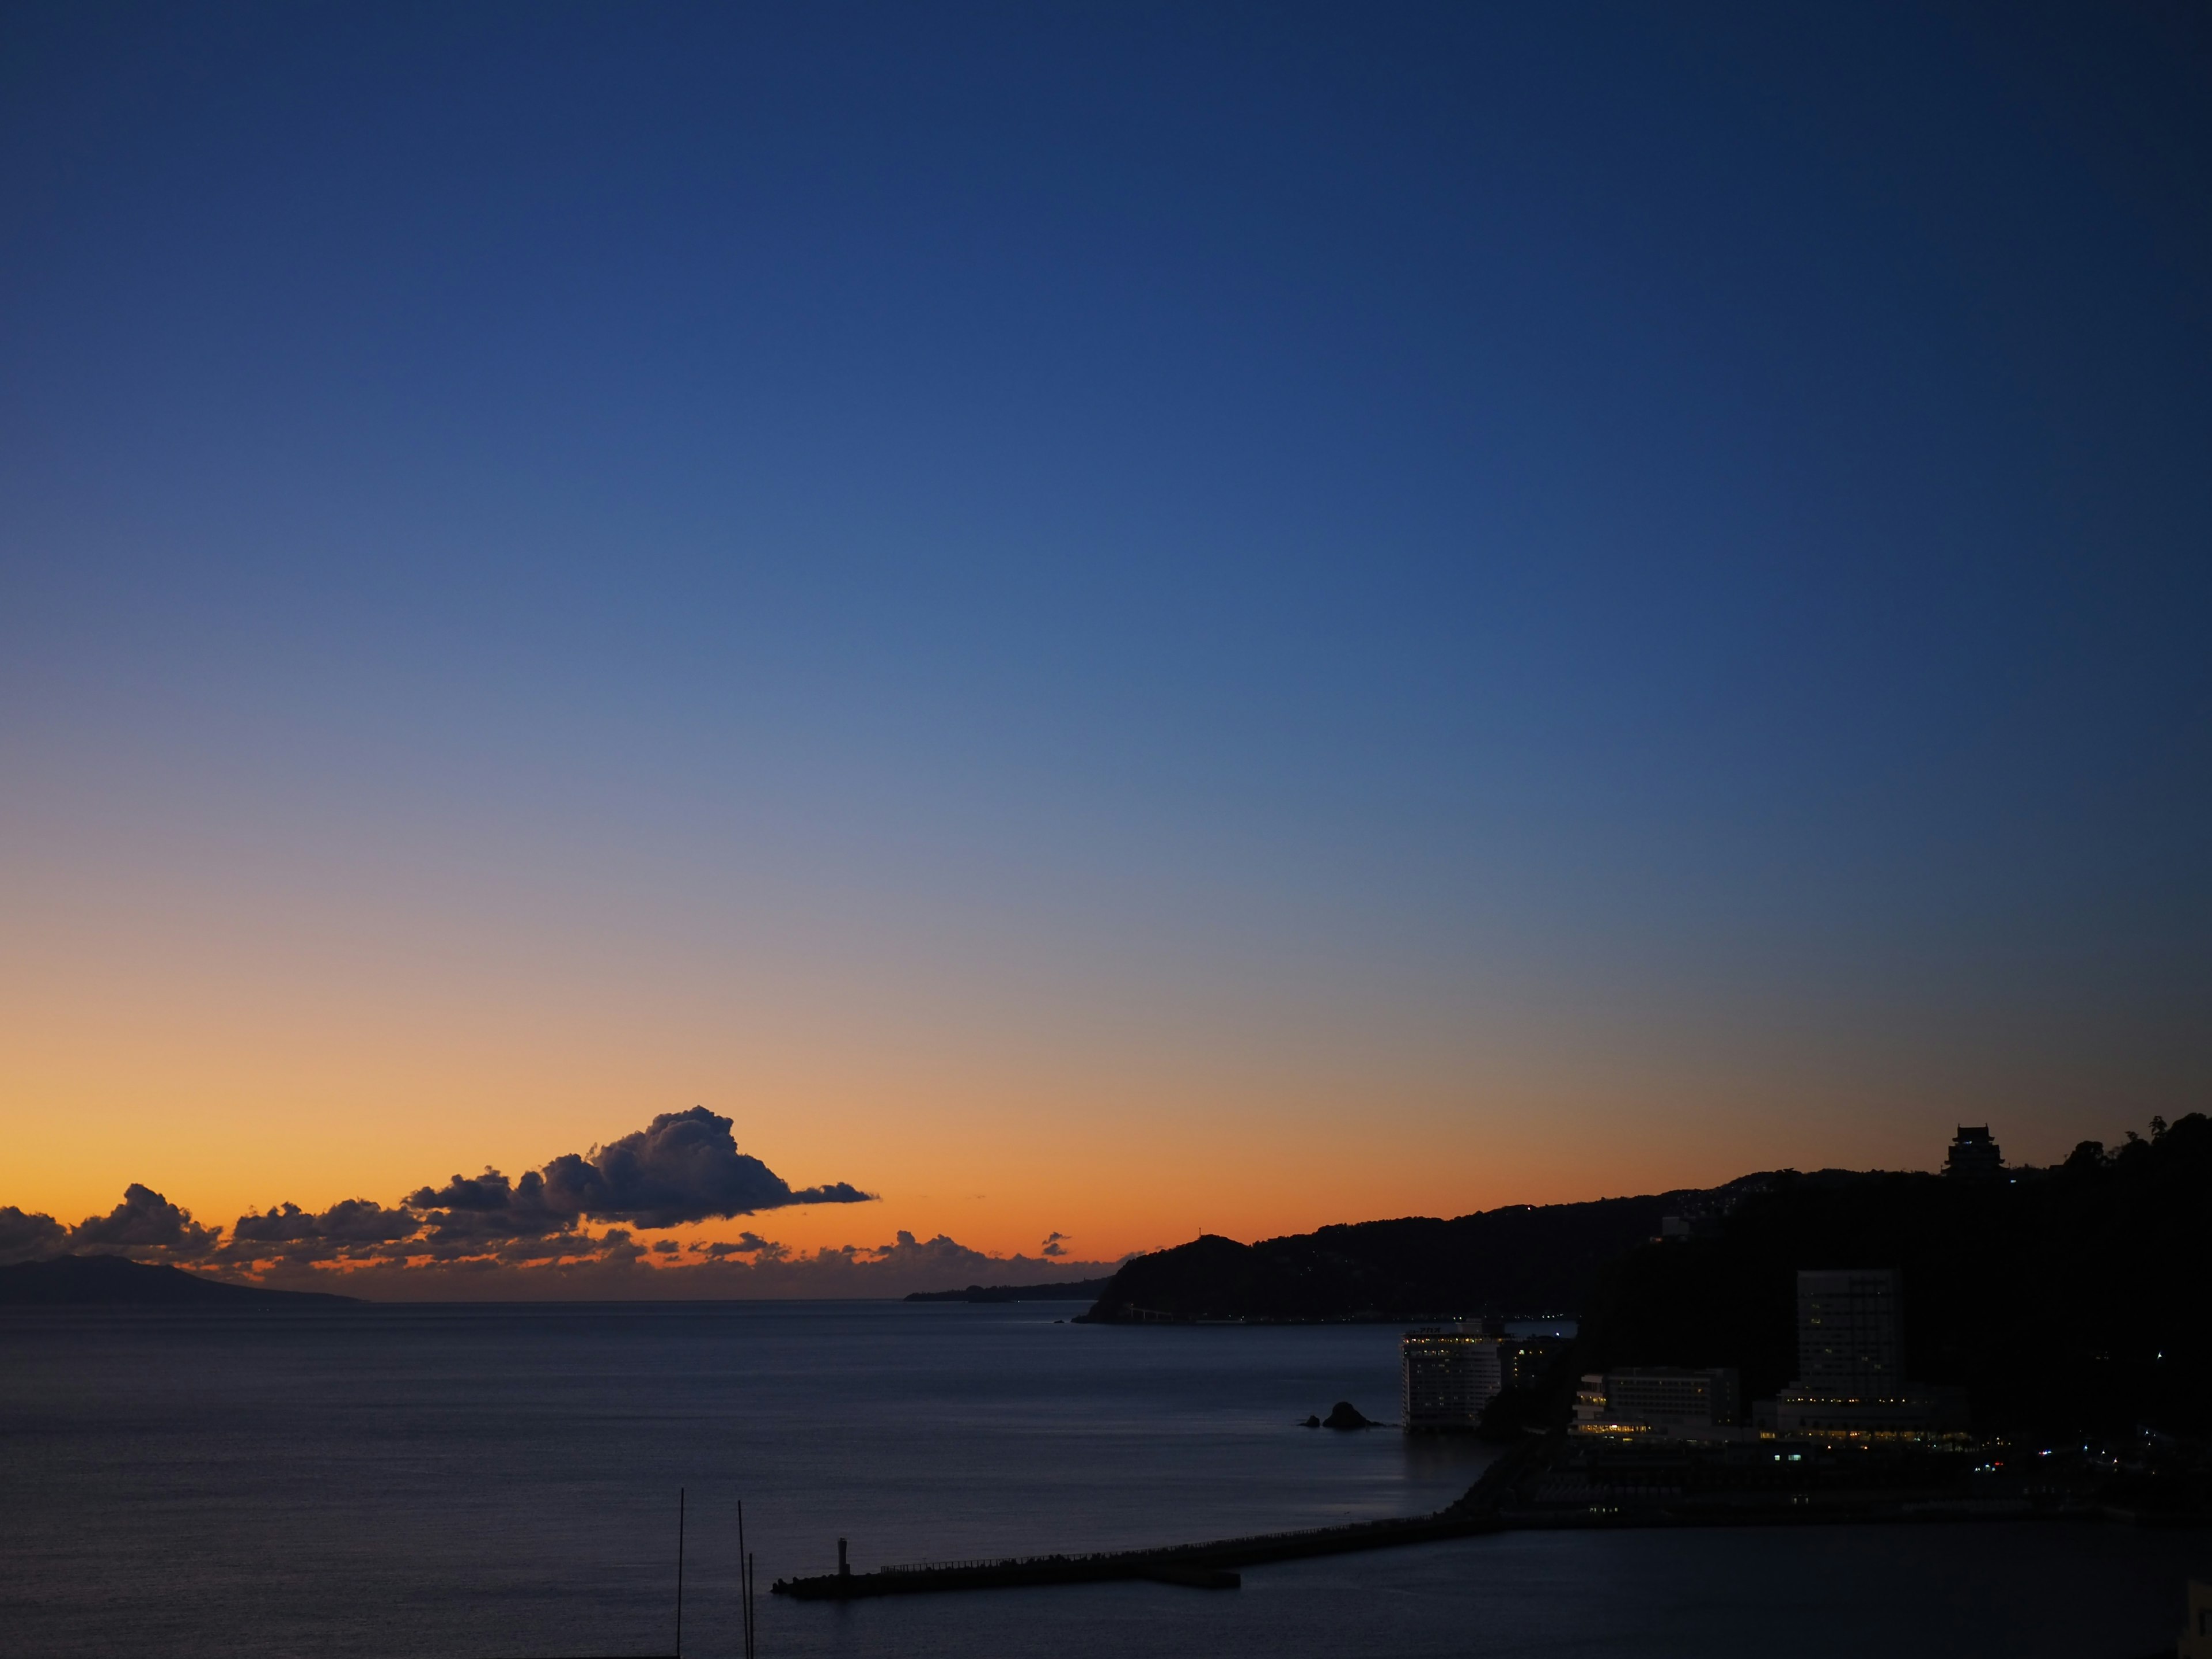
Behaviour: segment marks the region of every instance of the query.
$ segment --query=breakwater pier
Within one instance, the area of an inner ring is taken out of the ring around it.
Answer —
[[[1240,1568],[1289,1560],[1431,1542],[1506,1529],[1498,1504],[1543,1454],[1544,1447],[1528,1441],[1501,1455],[1464,1496],[1431,1515],[1379,1519],[1153,1548],[916,1564],[855,1574],[846,1569],[842,1543],[838,1573],[775,1581],[771,1592],[803,1600],[842,1600],[944,1591],[1143,1579],[1198,1589],[1237,1589]]]
[[[2147,1517],[2117,1510],[2067,1484],[1992,1469],[1988,1449],[1960,1446],[1822,1447],[1808,1441],[1692,1448],[1576,1440],[1554,1436],[1527,1440],[1504,1453],[1461,1499],[1437,1512],[1157,1547],[911,1564],[854,1574],[845,1565],[842,1540],[838,1572],[776,1581],[771,1591],[800,1600],[847,1600],[934,1592],[1139,1580],[1206,1589],[1237,1589],[1241,1568],[1314,1557],[1417,1545],[1511,1530],[2057,1521],[2211,1525],[2212,1516],[2195,1508]]]
[[[843,1572],[776,1581],[771,1592],[803,1600],[842,1600],[931,1592],[1138,1579],[1205,1589],[1237,1589],[1238,1567],[1423,1542],[1499,1529],[1503,1523],[1493,1516],[1445,1510],[1431,1516],[1395,1518],[1154,1548],[894,1565],[864,1573]]]

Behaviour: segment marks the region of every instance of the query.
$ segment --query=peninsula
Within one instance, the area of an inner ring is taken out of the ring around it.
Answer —
[[[2024,1432],[2114,1431],[2142,1424],[2200,1434],[2212,1416],[2212,1120],[2195,1113],[2110,1149],[2089,1140],[2051,1168],[1954,1167],[1948,1174],[1783,1170],[1745,1176],[1722,1187],[1578,1204],[1503,1208],[1457,1218],[1381,1220],[1245,1244],[1212,1236],[1127,1261],[1082,1320],[1091,1324],[1443,1319],[1575,1314],[1581,1333],[1537,1399],[1510,1401],[1522,1424],[1565,1420],[1574,1376],[1620,1365],[1729,1366],[1739,1370],[1747,1397],[1771,1393],[1790,1380],[1796,1273],[1805,1267],[1867,1267],[1897,1270],[1905,1286],[1905,1342],[1920,1378],[1967,1389],[1978,1426]]]
[[[903,1298],[907,1302],[988,1304],[1027,1301],[1075,1301],[1093,1302],[1105,1292],[1111,1281],[1110,1277],[1017,1285],[970,1285],[963,1290],[911,1292]]]
[[[331,1293],[279,1291],[211,1279],[171,1267],[138,1262],[119,1255],[68,1255],[0,1267],[0,1305],[336,1306],[362,1305],[362,1299]]]

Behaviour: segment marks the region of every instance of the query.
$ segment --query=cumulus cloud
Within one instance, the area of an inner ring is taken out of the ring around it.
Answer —
[[[406,1206],[424,1212],[433,1245],[441,1249],[461,1247],[473,1241],[539,1238],[572,1230],[579,1218],[575,1211],[557,1211],[549,1201],[544,1175],[530,1170],[512,1182],[498,1170],[488,1167],[476,1178],[455,1175],[441,1188],[420,1187],[402,1200]]]
[[[698,1105],[682,1113],[659,1115],[647,1127],[583,1155],[566,1154],[544,1166],[544,1199],[553,1212],[658,1228],[751,1213],[793,1205],[863,1202],[872,1196],[843,1182],[796,1191],[758,1159],[737,1150],[731,1120]]]
[[[659,1115],[646,1127],[583,1154],[566,1153],[513,1182],[493,1168],[475,1177],[455,1175],[441,1187],[422,1186],[402,1200],[410,1209],[441,1216],[433,1224],[447,1240],[549,1234],[588,1220],[662,1228],[799,1205],[866,1202],[872,1196],[845,1182],[795,1190],[759,1159],[738,1151],[731,1120],[696,1106],[684,1112]]]
[[[680,1255],[682,1246],[637,1244],[620,1226],[594,1237],[586,1224],[608,1222],[653,1230],[802,1204],[865,1202],[872,1196],[845,1182],[795,1189],[759,1159],[738,1151],[732,1120],[698,1107],[654,1117],[647,1126],[583,1154],[568,1153],[513,1179],[494,1167],[416,1188],[388,1209],[370,1200],[349,1200],[318,1214],[289,1203],[240,1218],[222,1257],[227,1262],[462,1264],[625,1263],[647,1255]],[[784,1248],[747,1232],[740,1243],[704,1249],[710,1261],[768,1250],[777,1260]]]
[[[70,1249],[116,1253],[153,1251],[190,1259],[211,1253],[220,1242],[221,1228],[209,1229],[194,1222],[190,1212],[143,1184],[133,1182],[126,1188],[124,1200],[107,1216],[88,1218],[70,1231],[66,1243]]]
[[[511,1185],[501,1172],[488,1168],[480,1177],[453,1176],[444,1188],[422,1188],[402,1201],[422,1214],[427,1247],[434,1254],[453,1254],[503,1246],[507,1241],[543,1240],[574,1229],[575,1216],[555,1214],[546,1205],[543,1179],[537,1172],[528,1172]]]
[[[889,1297],[982,1283],[1038,1283],[1104,1277],[1120,1264],[1071,1261],[1063,1253],[1002,1257],[970,1249],[944,1235],[926,1240],[902,1230],[889,1244],[826,1246],[808,1254],[747,1230],[732,1240],[641,1243],[628,1228],[569,1229],[528,1237],[502,1232],[499,1213],[453,1210],[425,1213],[356,1198],[316,1213],[287,1203],[242,1218],[229,1244],[212,1248],[219,1236],[150,1189],[134,1184],[115,1212],[70,1231],[46,1216],[0,1207],[0,1262],[34,1259],[79,1246],[185,1264],[225,1277],[282,1288],[343,1289],[346,1293],[392,1300],[514,1300],[605,1298]]]
[[[1063,1257],[1066,1253],[1064,1248],[1064,1243],[1068,1236],[1056,1231],[1048,1234],[1042,1243],[1041,1248],[1041,1255],[1048,1258]]]
[[[14,1206],[0,1206],[0,1265],[39,1259],[60,1252],[67,1232],[52,1216],[42,1213],[27,1213]]]
[[[421,1227],[420,1218],[404,1208],[386,1208],[372,1200],[348,1199],[318,1214],[287,1202],[268,1211],[240,1218],[232,1229],[233,1244],[312,1243],[358,1243],[393,1242],[410,1237]]]
[[[565,1154],[513,1180],[495,1168],[416,1188],[390,1206],[368,1198],[349,1198],[319,1212],[287,1201],[240,1217],[228,1240],[148,1186],[133,1182],[115,1210],[66,1230],[51,1217],[0,1208],[0,1261],[29,1260],[81,1249],[166,1260],[268,1283],[331,1283],[332,1270],[362,1276],[355,1287],[376,1296],[403,1278],[417,1295],[512,1295],[519,1285],[570,1285],[568,1294],[628,1293],[623,1286],[721,1274],[683,1293],[702,1296],[807,1292],[732,1288],[729,1274],[845,1272],[899,1260],[898,1251],[929,1249],[902,1233],[900,1244],[868,1249],[850,1245],[805,1257],[749,1231],[731,1240],[685,1247],[672,1240],[639,1242],[631,1229],[657,1230],[797,1206],[866,1202],[872,1196],[844,1181],[796,1189],[759,1159],[738,1150],[731,1119],[696,1107],[654,1117],[647,1126],[583,1154]],[[463,1289],[511,1279],[504,1289]],[[594,1235],[590,1223],[617,1223]]]
[[[249,1262],[280,1257],[297,1262],[371,1261],[404,1251],[422,1228],[422,1218],[403,1206],[388,1208],[369,1199],[345,1199],[319,1213],[287,1202],[238,1218],[231,1230],[230,1239],[215,1256],[220,1262]]]

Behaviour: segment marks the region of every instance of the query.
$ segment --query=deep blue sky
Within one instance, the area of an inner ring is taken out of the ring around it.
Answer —
[[[740,999],[791,969],[810,1040],[862,1047],[920,1024],[947,1097],[1032,1040],[1037,1070],[1133,1048],[1189,1062],[1170,1094],[1265,1098],[1251,1054],[1301,1042],[1381,1133],[1461,1123],[1472,1149],[1541,1109],[1642,1158],[1692,1146],[1716,1179],[1757,1162],[1928,1161],[1954,1115],[1990,1116],[2038,1155],[2212,1095],[2212,28],[2201,9],[932,6],[52,6],[12,7],[0,29],[0,881],[27,918],[3,971],[40,995],[18,1122],[147,1094],[137,1071],[58,1098],[98,1023],[181,985],[231,988],[187,1021],[214,1046],[156,1053],[202,1111],[272,1037],[244,1012],[330,960],[379,983],[558,961],[577,1005],[623,1018],[592,985],[683,967]],[[701,1060],[640,1086],[659,1110],[741,1085]],[[435,1075],[438,1044],[387,1007],[380,1030]],[[455,1062],[484,1087],[522,1034]],[[248,942],[207,956],[211,916]]]

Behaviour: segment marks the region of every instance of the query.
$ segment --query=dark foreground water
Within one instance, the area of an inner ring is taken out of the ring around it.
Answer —
[[[737,1652],[735,1504],[742,1497],[761,1573],[763,1655],[871,1656],[1500,1655],[2140,1656],[2173,1639],[2186,1575],[2212,1576],[2212,1537],[2051,1524],[1507,1535],[1249,1571],[1241,1592],[1200,1592],[1139,1583],[802,1605],[764,1594],[771,1577],[830,1570],[838,1535],[850,1537],[857,1571],[893,1562],[1173,1541],[1433,1509],[1473,1480],[1485,1453],[1382,1431],[1342,1435],[1293,1426],[1340,1397],[1394,1414],[1395,1328],[1106,1329],[1055,1323],[1071,1307],[842,1304],[663,1307],[363,1309],[319,1315],[16,1310],[0,1314],[0,1649],[12,1656],[392,1656],[391,1659],[666,1653],[672,1645],[676,1488],[691,1494],[684,1651],[708,1659]]]

